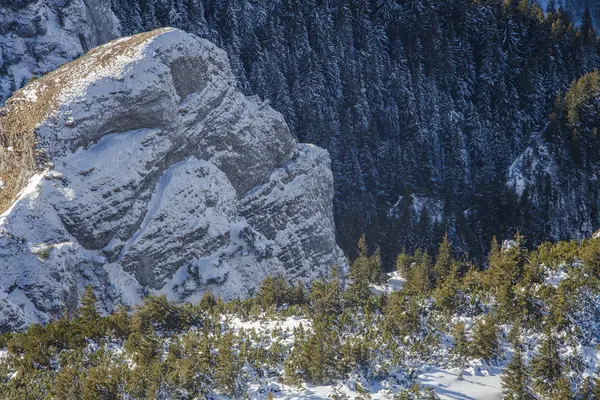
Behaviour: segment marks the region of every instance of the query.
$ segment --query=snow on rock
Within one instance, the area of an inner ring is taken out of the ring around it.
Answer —
[[[519,247],[519,246],[515,240],[506,239],[508,240],[504,240],[502,244],[502,251],[508,251],[512,249],[518,249]]]
[[[522,196],[525,190],[529,186],[535,186],[536,180],[540,177],[553,176],[557,168],[554,161],[549,154],[547,148],[543,145],[529,146],[525,150],[513,163],[510,167],[507,176],[507,185],[514,190],[518,196]],[[537,143],[541,143],[542,139],[537,139]]]
[[[372,292],[376,294],[380,294],[384,293],[389,294],[393,292],[400,291],[405,284],[406,280],[398,271],[394,271],[394,272],[386,274],[388,279],[386,283],[382,284],[375,285],[371,285]]]
[[[78,0],[61,1],[57,0],[0,0],[0,105],[4,103],[10,94],[24,85],[33,77],[39,77],[61,65],[72,60],[94,47],[120,36],[120,26],[118,20],[112,11],[110,0],[98,0],[94,1]]]
[[[0,202],[0,330],[19,328],[60,314],[64,303],[74,308],[84,287],[91,283],[107,312],[118,303],[135,304],[147,293],[164,293],[176,301],[193,301],[209,290],[226,298],[249,296],[265,276],[281,274],[291,282],[299,279],[308,282],[327,273],[336,264],[346,268],[346,262],[335,241],[333,213],[333,182],[328,152],[314,146],[296,144],[282,116],[256,98],[247,98],[238,90],[226,54],[211,43],[178,30],[167,28],[113,41],[31,83],[15,93],[0,112],[0,142],[17,150],[0,149],[0,176],[12,176]]]

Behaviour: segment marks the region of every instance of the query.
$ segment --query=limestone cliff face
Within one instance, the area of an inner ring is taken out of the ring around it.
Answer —
[[[110,42],[17,91],[0,112],[0,252],[0,330],[19,328],[59,313],[64,302],[73,306],[85,285],[92,283],[107,310],[119,303],[135,303],[147,292],[164,293],[179,301],[194,300],[208,290],[228,298],[250,295],[265,276],[281,274],[290,280],[309,281],[328,272],[333,265],[346,265],[336,241],[332,207],[333,183],[328,152],[314,146],[295,143],[281,115],[256,98],[247,98],[238,90],[225,53],[211,43],[178,30],[164,29]]]
[[[16,90],[20,88],[34,76],[41,76],[70,61],[92,48],[105,43],[120,36],[120,24],[111,10],[111,0],[0,0],[0,106]]]

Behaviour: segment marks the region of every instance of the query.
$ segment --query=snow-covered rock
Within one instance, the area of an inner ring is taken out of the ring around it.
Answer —
[[[283,274],[287,279],[309,281],[328,272],[333,265],[345,266],[345,258],[336,244],[332,205],[333,181],[328,153],[318,147],[296,143],[281,115],[256,98],[247,98],[238,90],[225,53],[209,42],[175,29],[161,29],[108,43],[17,91],[0,112],[0,171],[5,187],[0,193],[0,307],[0,329],[19,328],[60,313],[64,303],[73,307],[85,285],[92,284],[107,311],[117,303],[135,303],[147,292],[164,293],[178,301],[193,300],[209,290],[226,298],[249,295],[266,275]]]
[[[517,242],[515,240],[507,239],[508,240],[504,240],[502,244],[502,248],[501,248],[503,252],[513,249],[519,248],[519,246]]]
[[[38,77],[53,70],[60,65],[70,61],[92,48],[105,43],[120,36],[120,23],[112,11],[110,0],[87,1],[83,0],[0,0],[0,106],[15,90],[20,88],[33,77]]]

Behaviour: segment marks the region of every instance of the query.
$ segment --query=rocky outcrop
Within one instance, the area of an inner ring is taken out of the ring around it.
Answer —
[[[20,88],[33,77],[39,77],[72,60],[92,48],[105,43],[120,36],[120,24],[111,9],[111,0],[0,0],[0,106],[16,90]]]
[[[17,329],[60,313],[64,303],[74,306],[84,285],[92,284],[107,311],[119,303],[135,304],[145,293],[164,293],[177,301],[194,300],[208,290],[227,298],[250,295],[266,275],[282,274],[291,282],[300,279],[308,282],[327,273],[333,265],[345,265],[344,257],[336,244],[332,205],[333,183],[328,152],[313,146],[296,143],[281,115],[257,98],[247,98],[238,90],[225,53],[207,41],[174,29],[163,29],[110,42],[17,91],[0,112],[0,177],[3,182],[0,196],[0,286],[0,330]]]

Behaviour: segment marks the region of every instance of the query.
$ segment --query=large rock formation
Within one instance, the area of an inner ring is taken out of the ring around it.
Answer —
[[[111,0],[0,0],[0,106],[15,90],[20,88],[35,76],[40,76],[53,70],[60,65],[70,61],[92,48],[105,43],[120,36],[119,22],[111,10]]]
[[[146,292],[165,293],[179,301],[196,299],[207,290],[229,297],[250,295],[265,276],[281,274],[291,281],[309,281],[328,272],[333,265],[346,263],[335,241],[332,206],[333,182],[328,152],[313,146],[296,143],[281,115],[256,98],[247,98],[238,90],[225,53],[211,43],[178,30],[162,29],[110,42],[17,91],[0,112],[0,272],[0,330],[17,329],[60,313],[64,303],[74,306],[83,287],[92,283],[107,311],[116,303],[136,303]]]

